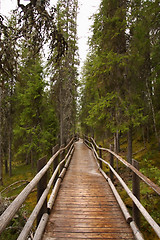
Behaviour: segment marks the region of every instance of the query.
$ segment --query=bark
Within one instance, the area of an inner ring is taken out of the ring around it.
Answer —
[[[148,81],[146,78],[146,86],[148,94],[148,98],[151,109],[153,122],[155,134],[158,144],[158,148],[160,152],[160,137],[157,130],[157,126],[155,114],[155,111],[152,99],[150,90]]]
[[[60,145],[62,145],[66,142],[69,137],[73,132],[75,127],[75,116],[74,112],[75,106],[74,107],[75,82],[76,78],[75,71],[75,65],[74,67],[75,62],[74,58],[75,52],[73,51],[75,47],[73,43],[73,38],[75,41],[76,32],[73,31],[74,27],[74,22],[76,27],[76,16],[74,16],[74,14],[70,0],[65,0],[62,8],[58,13],[59,24],[60,28],[64,30],[64,33],[69,44],[68,45],[68,50],[66,54],[63,62],[61,66],[58,66],[59,70],[59,90],[58,88],[59,94],[59,111],[60,133]],[[61,16],[63,12],[63,18],[65,19],[65,23],[61,22]],[[68,11],[65,10],[68,9]]]
[[[60,106],[60,145],[63,145],[64,141],[64,124],[62,123],[64,123],[63,108],[63,96],[62,91],[63,93],[62,88],[62,82],[60,79],[60,94],[59,92],[60,96],[60,100],[59,98]]]
[[[119,153],[120,149],[119,135],[119,131],[117,130],[114,134],[114,151],[115,153]],[[118,158],[116,161],[116,168],[118,172]]]
[[[127,156],[127,160],[131,165],[132,163],[132,126],[129,126],[128,133],[128,145]]]
[[[9,175],[11,178],[12,174],[12,130],[13,132],[12,125],[12,115],[11,117],[12,113],[12,107],[10,102],[9,117],[8,132],[9,130],[8,137],[8,155],[9,171]]]
[[[12,131],[11,122],[9,128],[10,128],[9,131],[9,135],[8,150],[8,155],[9,169],[9,174],[10,178],[12,175]]]
[[[9,158],[5,157],[5,172],[7,175],[8,171],[8,159]]]
[[[121,152],[120,151],[120,135],[118,129],[115,134],[114,132],[114,151],[117,153]]]

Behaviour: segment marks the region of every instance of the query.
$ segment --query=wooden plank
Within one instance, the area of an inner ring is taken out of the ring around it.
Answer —
[[[68,239],[72,238],[75,239],[89,239],[87,238],[96,239],[123,239],[132,240],[135,238],[129,233],[98,233],[80,233],[64,232],[49,232],[48,235],[48,239],[46,237],[46,240],[50,239],[59,239],[63,238]]]
[[[62,227],[56,227],[54,228],[54,232],[62,232],[63,234],[63,232],[67,233],[65,232],[76,233],[113,233],[113,230],[116,234],[117,232],[120,233],[131,233],[131,229],[127,228],[119,227],[121,228],[105,227],[81,227],[77,228],[75,227],[73,228],[72,226],[68,227],[60,226]]]
[[[123,239],[128,239],[130,240],[134,239],[131,229],[127,223],[113,194],[108,184],[98,170],[96,162],[91,153],[82,142],[75,143],[75,151],[71,162],[63,181],[54,206],[51,212],[43,238],[43,240],[54,239]]]
[[[55,226],[66,226],[89,227],[99,226],[106,227],[115,227],[115,228],[119,226],[123,226],[123,228],[127,228],[129,227],[127,223],[123,221],[115,221],[115,218],[110,218],[109,221],[105,221],[107,220],[103,218],[84,218],[79,219],[75,217],[76,218],[69,218],[69,222],[67,218],[64,219],[50,218],[48,223],[48,227],[51,226],[52,226],[52,229]]]

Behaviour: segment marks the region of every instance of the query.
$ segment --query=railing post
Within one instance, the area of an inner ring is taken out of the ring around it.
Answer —
[[[140,201],[140,180],[138,176],[133,172],[132,179],[132,191],[136,198]],[[135,204],[133,202],[132,214],[133,212],[133,218],[138,228],[139,227],[140,229],[140,214],[139,210]],[[138,171],[139,169],[139,162],[133,159],[132,160],[132,164]]]
[[[110,153],[110,164],[113,168],[114,166],[114,158],[112,153]],[[114,176],[112,171],[110,168],[110,178],[113,183],[114,180]],[[110,144],[110,150],[113,151],[113,146],[114,145]]]
[[[47,171],[42,178],[40,180],[37,185],[37,203],[43,193],[47,186]],[[43,205],[37,216],[37,227],[39,223],[43,214],[47,212],[47,197],[46,200],[45,200]],[[37,172],[38,172],[45,166],[47,161],[47,157],[46,156],[38,160],[37,165]]]
[[[65,150],[61,152],[60,155],[60,162],[64,159],[65,155]],[[63,168],[65,163],[63,163],[60,167],[60,172],[61,172]],[[64,148],[65,146],[65,144],[63,144],[63,146],[62,144],[60,148]]]
[[[103,150],[99,149],[99,157],[102,158],[102,151]],[[102,170],[102,161],[99,161],[100,167]],[[103,146],[99,145],[100,148]]]
[[[58,164],[59,156],[60,155],[58,155],[53,162],[53,172],[54,172]],[[59,145],[58,144],[52,148],[52,155],[54,155],[59,149]],[[58,176],[58,174],[57,174],[54,180],[53,185],[54,186],[57,180]]]

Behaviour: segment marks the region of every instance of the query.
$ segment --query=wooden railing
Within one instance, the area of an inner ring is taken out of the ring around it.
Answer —
[[[53,173],[45,189],[42,193],[35,207],[27,221],[17,240],[25,240],[29,234],[36,219],[44,204],[46,200],[51,187],[53,187],[46,209],[48,210],[41,214],[41,219],[39,219],[39,225],[38,225],[34,236],[34,240],[41,239],[45,226],[47,222],[50,211],[54,203],[61,182],[65,174],[67,168],[71,159],[74,149],[74,142],[75,138],[72,138],[70,142],[65,146],[61,147],[58,151],[58,145],[53,150],[53,155],[43,168],[42,168],[32,180],[23,190],[9,206],[3,213],[0,217],[0,234],[1,234],[22,205],[25,201],[28,196],[36,186],[51,167],[53,168]],[[67,151],[67,153],[64,157],[64,151]],[[58,164],[58,157],[60,157],[60,161]],[[57,176],[59,172],[59,178]]]
[[[160,195],[160,187],[158,186],[145,176],[132,165],[127,162],[121,157],[115,153],[111,150],[106,148],[102,148],[101,146],[98,146],[93,138],[85,137],[84,138],[84,143],[92,150],[97,161],[98,166],[100,171],[108,182],[117,200],[126,219],[126,220],[130,225],[135,235],[136,239],[140,240],[143,239],[143,238],[137,227],[135,223],[135,218],[134,221],[127,209],[127,208],[122,200],[115,187],[112,181],[113,179],[113,175],[117,178],[120,183],[125,190],[129,197],[130,197],[137,208],[151,226],[159,238],[160,238],[160,228],[159,226],[150,215],[137,198],[128,187],[124,181],[120,176],[115,170],[113,166],[113,156],[121,162],[129,169],[139,178],[149,186],[159,195]],[[110,163],[106,161],[102,158],[102,151],[108,152],[110,155]],[[109,167],[110,171],[110,177],[108,177],[104,171],[102,169],[102,163],[103,163]],[[99,151],[99,155],[98,156],[97,150]]]

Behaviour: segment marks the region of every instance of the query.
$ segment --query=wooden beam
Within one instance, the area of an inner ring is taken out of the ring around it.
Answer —
[[[38,226],[35,233],[33,240],[41,240],[42,238],[43,233],[45,229],[45,227],[47,223],[49,216],[49,214],[48,213],[44,213]]]
[[[100,169],[100,171],[104,177],[108,182],[112,190],[112,192],[113,192],[116,199],[124,215],[127,222],[128,223],[132,222],[133,220],[126,207],[120,196],[111,180],[105,173],[104,171]]]
[[[38,202],[47,186],[47,171],[40,180],[37,185],[37,202]],[[37,226],[38,226],[40,221],[43,214],[47,212],[47,196],[41,208],[37,217]],[[46,156],[38,160],[37,165],[37,172],[39,172],[46,164],[47,158]]]
[[[110,164],[114,169],[114,158],[112,153],[110,153]],[[114,176],[112,171],[111,170],[110,168],[110,178],[113,183],[114,179]],[[110,150],[113,150],[113,146],[111,144],[110,146]]]
[[[23,190],[9,206],[0,217],[0,233],[4,230],[13,217],[24,202],[29,194],[30,194],[33,189],[37,184],[42,177],[47,171],[57,156],[69,146],[73,143],[73,138],[68,144],[67,146],[57,151],[50,159],[47,163],[42,169],[32,180]]]
[[[159,195],[160,195],[160,187],[154,183],[148,178],[139,171],[136,168],[126,161],[121,157],[117,154],[109,149],[105,148],[101,148],[101,150],[106,151],[113,154],[113,155],[127,167],[130,169],[149,186]],[[91,139],[94,143],[94,145],[95,143],[98,150],[99,148],[100,147],[96,144],[94,139],[92,137]]]
[[[140,201],[140,180],[138,176],[133,172],[132,179],[132,191],[135,197]],[[140,214],[139,210],[133,201],[133,209],[132,207],[133,218],[137,226],[140,228]],[[133,159],[132,160],[132,164],[138,171],[139,169],[139,165],[138,161],[137,161]]]
[[[159,226],[150,215],[139,201],[133,194],[121,177],[119,175],[113,168],[110,164],[98,156],[98,155],[95,149],[93,144],[91,143],[90,143],[92,146],[92,151],[94,151],[97,158],[97,160],[101,160],[104,163],[109,166],[109,167],[117,178],[129,196],[138,208],[139,210],[145,218],[147,221],[152,227],[160,239],[160,228]],[[113,153],[112,151],[109,152]]]
[[[53,164],[53,172],[54,172],[58,164],[59,156],[57,156],[54,161]],[[59,149],[59,145],[58,144],[52,148],[52,155],[54,155]],[[57,176],[56,176],[54,181],[53,184],[54,185],[55,184],[58,177],[58,173]]]

